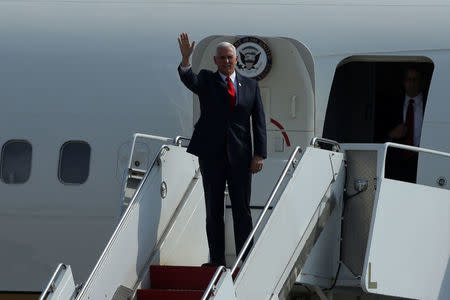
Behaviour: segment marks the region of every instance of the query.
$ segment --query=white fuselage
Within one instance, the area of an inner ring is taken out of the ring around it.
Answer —
[[[122,183],[129,153],[130,139],[133,133],[139,132],[171,137],[191,134],[194,120],[192,95],[179,80],[177,72],[180,56],[176,39],[179,32],[188,32],[197,43],[211,36],[239,36],[280,37],[293,39],[306,46],[313,63],[311,78],[313,85],[313,124],[306,137],[322,134],[327,105],[335,71],[341,61],[352,56],[425,57],[435,63],[424,120],[421,146],[450,152],[450,102],[447,98],[450,93],[450,40],[448,36],[450,5],[448,1],[431,1],[424,6],[418,1],[284,1],[274,4],[269,1],[235,1],[231,4],[220,1],[43,1],[0,1],[0,8],[0,136],[1,146],[10,140],[27,140],[32,146],[32,162],[29,180],[22,184],[0,183],[0,291],[40,291],[59,261],[72,265],[77,283],[84,281],[112,232],[119,208]],[[72,140],[88,142],[91,148],[89,177],[82,185],[63,185],[57,176],[61,145]]]

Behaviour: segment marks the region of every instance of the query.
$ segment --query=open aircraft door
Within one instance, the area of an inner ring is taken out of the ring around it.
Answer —
[[[379,167],[378,176],[377,194],[375,199],[366,255],[361,283],[364,290],[371,293],[405,297],[413,299],[450,299],[450,268],[449,264],[450,244],[450,191],[443,188],[424,185],[420,182],[416,184],[384,178],[384,170]],[[450,154],[425,149],[421,149],[420,154],[433,155],[450,160]],[[379,161],[384,161],[384,151],[380,151],[378,157]],[[390,145],[402,149],[406,146]]]

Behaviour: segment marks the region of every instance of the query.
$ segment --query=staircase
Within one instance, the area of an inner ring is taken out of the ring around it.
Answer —
[[[181,299],[188,300],[200,300],[202,297],[217,268],[215,267],[198,267],[176,266],[150,266],[150,275],[151,281],[150,283],[151,289],[145,290],[137,290],[137,300],[156,300],[160,299],[169,300]]]
[[[57,300],[128,299],[136,293],[136,299],[182,299],[186,300],[207,298],[215,300],[262,300],[289,299],[292,288],[296,282],[311,286],[321,295],[321,289],[334,286],[330,279],[335,279],[345,261],[339,262],[344,188],[355,184],[355,193],[347,195],[347,200],[368,190],[366,197],[373,197],[373,207],[369,207],[370,227],[365,232],[366,240],[361,243],[363,250],[349,256],[350,262],[360,259],[361,278],[355,278],[353,274],[342,276],[344,285],[348,277],[352,281],[350,287],[360,287],[367,293],[387,295],[412,299],[428,299],[439,300],[450,299],[450,279],[449,241],[450,223],[448,216],[450,209],[450,193],[448,189],[419,181],[415,184],[384,178],[385,155],[387,147],[395,147],[450,159],[450,154],[431,150],[396,144],[372,145],[348,144],[340,145],[332,141],[315,138],[302,154],[298,146],[292,153],[252,231],[231,269],[210,267],[164,266],[181,264],[196,265],[207,260],[207,243],[204,231],[205,211],[203,189],[196,159],[177,146],[162,146],[138,187],[100,259],[78,295],[69,268],[64,273],[58,268],[41,297]],[[346,218],[347,224],[355,224],[361,229],[360,213],[356,219]],[[315,142],[330,143],[333,151],[320,149]],[[248,247],[254,238],[254,243],[245,260],[241,260]],[[373,165],[367,161],[375,161],[375,156],[378,164]],[[148,290],[137,290],[138,286],[148,288]],[[347,160],[350,171],[347,176]],[[240,270],[236,267],[242,261]]]
[[[244,248],[248,247],[259,229],[260,233],[239,271],[237,267],[247,249],[240,252],[232,269],[209,267],[193,267],[173,266],[179,264],[197,265],[207,260],[207,241],[203,230],[205,217],[204,196],[196,159],[177,146],[163,145],[143,177],[103,253],[82,289],[77,295],[76,300],[111,299],[125,291],[131,296],[135,290],[137,300],[148,299],[200,299],[207,293],[215,300],[240,300],[269,299],[292,286],[325,225],[333,214],[338,225],[340,213],[333,209],[339,204],[343,190],[345,170],[343,153],[308,147],[303,154],[297,146],[286,164]],[[267,214],[272,203],[276,203],[271,212]],[[141,290],[137,287],[150,288]]]

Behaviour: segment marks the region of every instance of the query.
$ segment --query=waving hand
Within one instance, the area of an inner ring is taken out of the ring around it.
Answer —
[[[189,38],[189,37],[187,33],[181,33],[178,39],[179,46],[182,57],[182,61],[181,66],[186,67],[190,65],[190,57],[194,49],[195,44],[194,40],[191,45]]]

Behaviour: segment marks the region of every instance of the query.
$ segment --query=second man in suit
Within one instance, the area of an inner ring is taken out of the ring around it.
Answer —
[[[184,32],[178,39],[182,61],[178,69],[181,80],[187,88],[198,95],[200,104],[200,118],[194,127],[194,131],[187,152],[198,156],[204,187],[206,210],[206,229],[210,254],[210,260],[209,265],[225,265],[224,202],[225,185],[227,182],[232,208],[236,253],[239,253],[252,229],[252,221],[250,209],[251,178],[253,174],[262,170],[263,162],[267,155],[265,117],[257,81],[241,76],[234,71],[237,61],[236,49],[231,43],[222,42],[217,45],[214,61],[217,66],[217,72],[202,69],[197,75],[191,70],[190,57],[194,48],[195,42],[190,43],[188,35]],[[251,138],[250,122],[252,122],[253,134],[253,150]]]
[[[392,106],[392,116],[388,122],[388,129],[387,140],[394,142],[412,146],[420,147],[423,118],[426,99],[424,92],[424,74],[418,69],[411,66],[404,70],[403,79],[404,95]],[[406,151],[394,148],[388,150],[386,161],[386,177],[393,179],[414,183],[416,182],[417,172],[418,156],[418,152]]]

